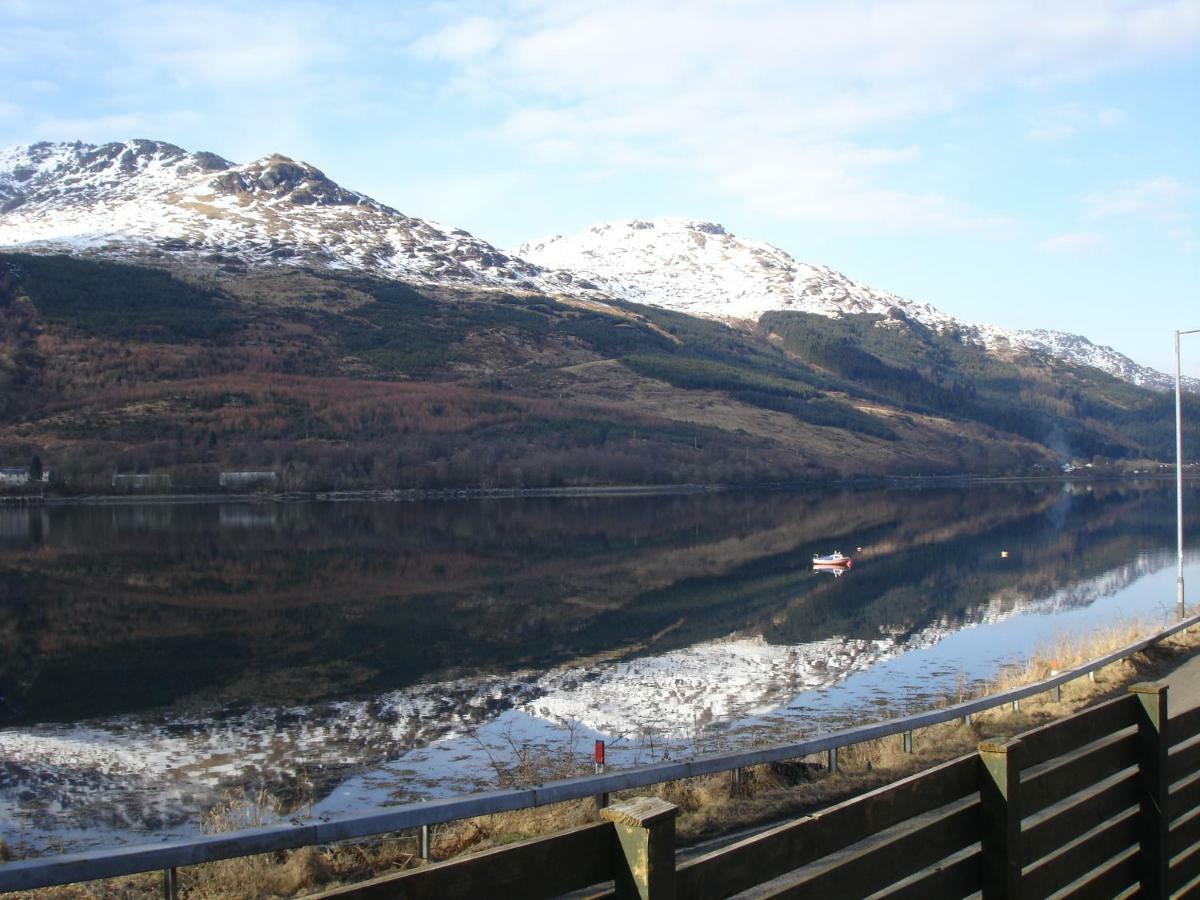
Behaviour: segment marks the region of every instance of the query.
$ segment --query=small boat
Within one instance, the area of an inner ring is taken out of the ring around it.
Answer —
[[[813,566],[830,566],[849,567],[851,564],[851,558],[843,555],[840,551],[836,551],[831,554],[823,555],[813,555]]]

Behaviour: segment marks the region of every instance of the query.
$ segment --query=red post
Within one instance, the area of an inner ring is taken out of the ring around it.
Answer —
[[[604,773],[605,769],[605,742],[602,740],[596,740],[594,746],[595,773],[599,775]],[[602,809],[608,806],[609,796],[606,791],[596,797],[597,810]]]

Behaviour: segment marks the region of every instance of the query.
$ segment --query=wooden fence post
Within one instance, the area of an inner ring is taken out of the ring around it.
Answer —
[[[982,811],[981,844],[983,859],[983,879],[982,892],[985,900],[1017,900],[1021,895],[1022,880],[1021,837],[1021,810],[1019,796],[1020,773],[1023,761],[1022,742],[1017,739],[1002,743],[984,742],[977,745],[981,763],[980,792]]]
[[[1131,686],[1130,691],[1139,699],[1138,724],[1139,753],[1138,760],[1140,786],[1139,811],[1141,894],[1147,897],[1167,897],[1169,885],[1168,873],[1170,860],[1169,837],[1170,813],[1169,809],[1168,746],[1168,685],[1154,683],[1142,683]]]
[[[616,896],[622,900],[675,900],[675,819],[679,809],[675,805],[655,797],[639,797],[601,809],[601,816],[614,823],[617,838],[616,857],[613,866]]]

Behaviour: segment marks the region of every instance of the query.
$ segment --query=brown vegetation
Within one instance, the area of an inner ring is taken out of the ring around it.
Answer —
[[[175,491],[213,490],[222,468],[276,469],[288,491],[361,488],[546,487],[605,484],[784,482],[853,475],[1021,471],[1050,458],[1036,443],[971,422],[950,420],[809,385],[815,374],[777,349],[765,336],[669,315],[660,322],[630,306],[562,304],[544,298],[402,286],[294,271],[213,280],[181,277],[166,285],[137,268],[45,261],[21,282],[0,262],[0,385],[11,386],[0,414],[0,461],[38,453],[58,477],[58,490],[91,492],[109,489],[112,471],[173,473]],[[639,374],[628,363],[638,353],[642,360],[676,358],[693,384]],[[123,278],[160,294],[143,311],[152,327],[123,305]],[[50,290],[57,275],[82,278],[89,302],[69,304]],[[793,398],[780,409],[770,390],[782,390]],[[704,387],[711,370],[733,381]]]

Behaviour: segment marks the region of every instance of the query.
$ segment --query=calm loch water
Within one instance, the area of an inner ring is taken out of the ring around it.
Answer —
[[[1060,637],[1135,617],[1151,628],[1174,613],[1174,494],[1170,484],[1097,482],[913,490],[408,503],[186,504],[0,508],[0,838],[35,849],[54,842],[73,847],[195,832],[200,812],[230,787],[262,784],[286,794],[301,782],[320,813],[495,785],[496,763],[515,743],[589,748],[593,736],[607,739],[617,765],[808,733],[923,707]],[[835,550],[854,555],[854,567],[841,578],[811,570],[811,556]],[[1189,531],[1200,529],[1200,489],[1188,489]],[[1189,556],[1189,575],[1200,600],[1200,565]]]

